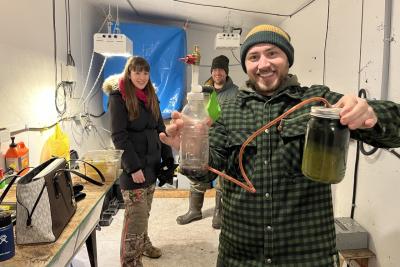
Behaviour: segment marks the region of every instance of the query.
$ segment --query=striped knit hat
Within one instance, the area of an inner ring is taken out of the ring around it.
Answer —
[[[257,26],[250,30],[245,39],[241,47],[240,54],[242,67],[245,73],[247,73],[245,62],[246,55],[248,51],[253,45],[261,43],[267,43],[275,45],[281,49],[287,56],[290,68],[292,66],[294,59],[294,49],[290,42],[290,37],[285,31],[280,28],[276,26],[266,24],[262,24]]]

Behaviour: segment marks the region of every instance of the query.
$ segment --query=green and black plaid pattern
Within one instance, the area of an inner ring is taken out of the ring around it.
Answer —
[[[312,105],[322,105],[316,102],[310,104],[291,114],[278,125],[271,127],[267,132],[260,135],[247,146],[243,160],[246,172],[257,190],[255,194],[250,193],[230,182],[223,182],[223,227],[220,235],[219,262],[228,267],[240,266],[245,267],[260,266],[335,266],[337,257],[333,212],[330,185],[314,182],[304,177],[301,171],[301,161],[308,114]],[[328,87],[320,86],[305,87],[293,86],[287,88],[271,98],[267,99],[253,92],[240,91],[236,99],[224,103],[220,119],[213,126],[210,131],[210,165],[220,170],[224,170],[230,175],[243,181],[238,165],[239,150],[243,142],[256,130],[300,102],[314,96],[324,97],[331,103],[336,103],[343,95],[329,91]],[[368,139],[381,146],[400,146],[399,128],[400,106],[393,103],[383,103],[374,100],[371,104],[378,113],[379,120],[385,124],[370,130],[353,131],[353,137]],[[383,132],[388,135],[385,139],[381,138]],[[378,143],[383,140],[387,143]]]

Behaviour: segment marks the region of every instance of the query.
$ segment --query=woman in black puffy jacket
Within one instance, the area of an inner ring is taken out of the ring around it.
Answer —
[[[121,239],[121,248],[120,253],[121,266],[142,266],[142,254],[155,259],[161,256],[161,250],[153,246],[148,235],[148,221],[158,173],[161,161],[173,163],[172,149],[159,141],[159,133],[166,129],[161,114],[158,99],[150,78],[150,66],[144,58],[135,56],[128,59],[124,69],[123,75],[112,79],[111,90],[109,97],[109,109],[111,117],[111,124],[112,140],[116,149],[123,149],[122,164],[123,172],[120,178],[120,185],[125,204],[124,222]],[[110,81],[104,81],[110,87]]]

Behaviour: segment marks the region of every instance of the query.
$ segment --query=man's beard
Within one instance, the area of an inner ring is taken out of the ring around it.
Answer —
[[[279,77],[277,82],[275,86],[265,86],[262,88],[258,85],[256,81],[250,79],[246,81],[246,86],[263,95],[273,95],[274,93],[284,81],[285,77]]]
[[[214,80],[214,87],[222,88],[224,86],[225,82],[226,81],[216,82]]]

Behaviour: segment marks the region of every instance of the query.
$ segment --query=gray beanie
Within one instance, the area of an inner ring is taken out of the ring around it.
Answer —
[[[245,62],[246,55],[248,51],[253,45],[261,43],[267,43],[275,45],[281,49],[287,56],[290,68],[292,66],[294,59],[294,49],[290,42],[290,36],[283,30],[279,27],[267,24],[263,24],[255,27],[248,33],[241,47],[240,54],[242,67],[245,73],[247,73]]]

